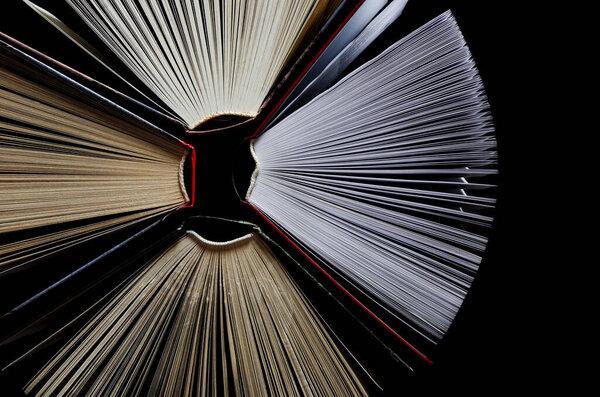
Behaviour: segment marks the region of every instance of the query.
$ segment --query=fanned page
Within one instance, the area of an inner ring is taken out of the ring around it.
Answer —
[[[188,128],[192,129],[207,120],[221,116],[235,116],[252,117],[256,116],[267,95],[299,43],[304,41],[308,34],[323,24],[332,7],[328,3],[337,4],[340,0],[295,0],[255,2],[210,0],[183,2],[137,2],[113,1],[109,2],[66,0],[95,33],[142,82],[175,113]],[[307,27],[307,22],[316,25]]]
[[[218,243],[205,240],[193,232],[187,232],[144,266],[115,295],[33,378],[25,388],[27,395],[155,395],[176,396],[199,395],[230,395],[266,396],[327,395],[348,396],[367,395],[360,382],[305,299],[275,255],[258,235],[250,234],[230,242]]]
[[[0,222],[0,272],[74,244],[174,210],[189,201],[183,179],[183,168],[188,151],[181,142],[171,137],[129,121],[126,116],[105,111],[106,104],[94,103],[94,95],[81,89],[81,97],[72,96],[22,75],[17,70],[26,67],[16,59],[0,58],[0,105],[0,181],[2,222]]]
[[[255,139],[253,148],[257,167],[247,200],[317,261],[326,265],[337,277],[365,292],[367,306],[379,310],[381,306],[417,338],[436,344],[447,331],[466,295],[480,265],[495,205],[493,175],[497,173],[494,129],[482,83],[463,37],[451,13],[447,11],[399,41]]]
[[[268,128],[331,86],[335,81],[356,58],[391,24],[400,16],[408,0],[393,0],[388,3],[384,1],[373,1],[360,8],[352,17],[310,67],[307,71],[280,104],[266,126]]]

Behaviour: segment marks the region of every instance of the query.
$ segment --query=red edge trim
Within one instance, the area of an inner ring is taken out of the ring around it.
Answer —
[[[428,364],[434,364],[431,360],[413,346],[403,338],[382,320],[364,305],[339,283],[328,273],[301,249],[269,219],[253,205],[247,201],[243,201],[247,204],[265,220],[277,232],[323,274],[346,295],[350,298],[371,316],[388,331],[391,333],[412,351]]]
[[[337,28],[315,56],[313,58],[300,75],[296,79],[293,84],[289,87],[285,94],[281,97],[277,104],[272,109],[268,115],[259,126],[253,134],[246,139],[254,138],[263,128],[280,106],[294,88],[304,76],[310,68],[316,61],[329,45],[339,32],[346,24],[359,8],[365,0],[360,0],[356,5],[341,24]]]
[[[191,151],[192,174],[192,185],[191,200],[185,205],[179,208],[181,209],[193,207],[195,203],[195,196],[196,190],[195,186],[196,182],[196,152],[195,148],[191,145],[184,142],[180,140],[181,143]]]

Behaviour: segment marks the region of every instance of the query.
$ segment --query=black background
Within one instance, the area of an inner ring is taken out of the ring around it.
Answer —
[[[542,283],[540,257],[533,253],[529,241],[537,231],[537,219],[528,194],[537,187],[536,167],[523,161],[524,147],[534,133],[527,122],[537,114],[530,108],[525,111],[533,86],[524,76],[530,75],[528,56],[536,44],[523,28],[526,23],[524,10],[513,4],[509,9],[505,2],[410,0],[400,18],[369,51],[373,54],[448,9],[452,10],[462,30],[479,70],[488,95],[497,135],[499,155],[499,184],[497,210],[487,250],[477,278],[453,325],[440,345],[432,366],[419,373],[407,386],[410,395],[430,390],[449,392],[479,392],[536,390],[543,385],[551,385],[559,380],[544,374],[548,367],[561,366],[545,359],[544,351],[558,349],[554,343],[541,344],[542,336],[558,319],[544,317],[548,304],[539,291]],[[99,67],[82,54],[78,48],[56,35],[46,22],[16,1],[3,3],[0,21],[0,30],[81,71],[119,88],[119,82],[102,73],[98,74]],[[231,188],[229,170],[221,165],[230,161],[229,153],[236,153],[241,141],[237,138],[216,137],[196,138],[187,141],[204,140],[202,144],[192,142],[198,149],[204,165],[199,165],[199,179],[203,168],[211,168],[210,181],[206,189],[210,194],[200,193],[199,204],[204,204],[200,213],[257,221],[240,203]]]

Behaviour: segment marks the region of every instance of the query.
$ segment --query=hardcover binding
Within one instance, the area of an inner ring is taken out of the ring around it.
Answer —
[[[196,150],[193,146],[186,143],[180,140],[181,144],[188,148],[191,155],[191,165],[192,169],[191,182],[191,195],[187,204],[179,208],[181,209],[193,207],[195,205],[196,187]],[[183,167],[181,167],[180,172],[180,182],[183,186],[182,187],[183,192],[185,193],[185,188],[183,180]]]
[[[118,105],[135,114],[142,114],[147,119],[155,121],[169,129],[178,130],[182,132],[185,130],[180,121],[149,106],[132,97],[125,94],[85,74],[80,72],[61,62],[1,32],[0,33],[0,41],[3,41],[23,53],[38,61],[59,71],[63,74],[101,96],[102,96]]]
[[[48,76],[64,85],[72,90],[69,94],[78,93],[80,98],[89,102],[92,100],[96,101],[112,114],[118,114],[121,118],[125,118],[134,124],[136,124],[157,134],[165,136],[182,144],[182,141],[169,133],[140,117],[116,103],[71,78],[60,71],[53,68],[42,61],[25,52],[21,48],[21,43],[11,38],[8,43],[3,40],[5,35],[0,32],[0,52],[8,52],[10,55],[19,59],[25,64],[42,74]],[[63,89],[60,91],[67,91]]]
[[[422,360],[429,364],[434,363],[425,354],[420,351],[401,336],[385,322],[368,308],[345,288],[321,266],[303,250],[265,215],[254,206],[246,200],[253,186],[254,180],[258,172],[258,163],[251,178],[247,194],[244,198],[240,197],[241,201],[246,204],[264,220],[268,223],[271,228],[296,250],[301,255],[307,260],[321,273],[339,289],[342,293],[348,297],[385,329],[389,332]],[[287,89],[285,93],[272,108],[256,129],[254,133],[246,138],[248,140],[253,140],[263,129],[285,99],[306,73],[339,32],[365,0],[360,0],[333,33],[313,58],[296,78],[291,86]],[[252,142],[250,146],[252,152]],[[188,133],[194,133],[189,130]],[[253,154],[255,161],[257,159]]]

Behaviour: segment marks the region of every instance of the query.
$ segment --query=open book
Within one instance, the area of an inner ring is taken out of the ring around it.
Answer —
[[[317,394],[350,396],[367,395],[360,380],[278,258],[256,230],[230,241],[214,242],[205,239],[193,231],[183,230],[170,237],[165,247],[143,263],[134,274],[100,299],[105,302],[88,321],[27,384],[24,392],[39,395],[71,394],[146,395],[312,395]]]
[[[257,165],[245,199],[319,266],[363,295],[365,306],[379,319],[388,318],[394,329],[402,329],[406,344],[435,345],[449,328],[475,276],[485,248],[495,202],[491,177],[497,173],[494,131],[486,97],[476,68],[453,16],[447,12],[429,22],[355,70],[272,127],[261,130],[250,146]]]
[[[220,128],[256,117],[268,103],[272,93],[321,30],[328,25],[323,34],[331,34],[330,30],[356,8],[352,1],[338,9],[341,0],[302,0],[269,2],[222,2],[218,1],[165,3],[151,2],[132,3],[110,2],[67,1],[68,6],[43,2],[25,1],[39,14],[115,74],[122,75],[124,68],[138,79],[133,86],[140,100],[176,119],[188,130]],[[82,22],[71,28],[68,22],[74,20],[74,13]],[[332,22],[326,23],[336,13]],[[109,51],[98,51],[99,47]]]
[[[494,129],[483,84],[459,26],[448,10],[374,55],[369,49],[401,16],[408,0],[350,0],[137,2],[68,0],[64,3],[23,0],[22,4],[87,53],[98,66],[98,75],[87,76],[0,32],[0,278],[73,260],[79,262],[48,281],[28,286],[5,308],[0,345],[3,372],[30,374],[19,387],[28,394],[146,394],[357,395],[388,388],[393,379],[380,384],[376,373],[390,360],[408,372],[431,363],[437,346],[450,328],[478,272],[493,219],[497,165]],[[246,178],[234,169],[236,189],[261,231],[219,244],[182,225],[189,214],[205,214],[195,198],[210,195],[208,168],[197,169],[196,152],[201,138],[221,134],[243,134],[253,165]],[[103,254],[71,255],[77,246],[98,247],[100,238],[120,233]],[[323,291],[340,313],[326,310],[307,297],[312,290]],[[311,276],[302,284],[288,268],[296,265]],[[107,74],[122,82],[123,93],[102,82]],[[339,332],[358,333],[364,331],[366,347]],[[378,367],[363,349],[387,355]],[[288,262],[272,252],[270,237],[277,240]]]
[[[13,41],[0,40],[0,51],[0,181],[2,221],[0,225],[0,273],[12,271],[48,254],[144,220],[155,218],[192,203],[193,191],[188,194],[184,178],[184,165],[193,159],[193,148],[123,109],[20,50]]]

